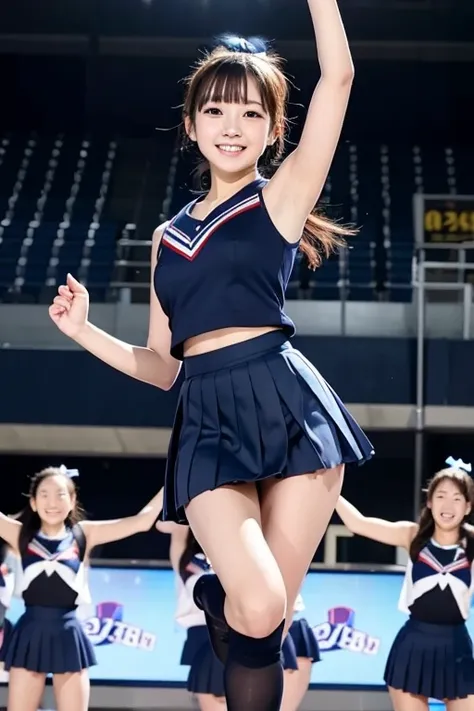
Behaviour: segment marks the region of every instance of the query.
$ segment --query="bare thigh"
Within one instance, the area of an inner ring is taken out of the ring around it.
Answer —
[[[57,711],[87,711],[89,703],[90,690],[90,686],[88,670],[86,669],[79,672],[60,674],[55,674],[53,678],[53,685],[57,708]]]
[[[40,705],[45,686],[46,675],[20,668],[11,668],[9,673],[8,694],[8,702],[7,711],[37,711]]]
[[[195,694],[199,705],[200,711],[226,711],[227,707],[226,705],[226,701],[224,697],[217,697],[213,695],[209,694]]]
[[[329,523],[342,487],[344,465],[328,470],[324,470],[311,474],[296,476],[284,479],[269,479],[262,482],[261,504],[262,526],[266,541],[277,562],[285,583],[288,605],[286,627],[290,628],[293,606],[311,562]]]
[[[472,695],[465,698],[447,701],[445,702],[447,711],[474,711],[474,696]]]
[[[188,505],[186,512],[192,531],[208,557],[226,593],[225,612],[227,621],[232,628],[244,634],[255,637],[264,637],[272,633],[284,618],[286,603],[285,585],[277,562],[262,532],[259,499],[255,484],[240,484],[235,486],[224,486],[212,491],[207,491],[194,498]]]
[[[408,693],[401,690],[388,687],[388,688],[394,711],[428,711],[429,708],[428,699],[425,697]]]

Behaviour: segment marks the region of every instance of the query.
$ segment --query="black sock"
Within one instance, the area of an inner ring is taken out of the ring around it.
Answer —
[[[196,583],[193,593],[194,601],[199,608],[204,611],[209,635],[214,654],[225,665],[228,653],[229,637],[229,628],[225,619],[224,610],[225,592],[216,574],[208,574],[202,576]]]
[[[224,679],[227,705],[227,711],[279,711],[283,693],[283,671],[280,654],[284,622],[267,638],[257,639],[243,635],[230,628],[229,633],[229,647]]]

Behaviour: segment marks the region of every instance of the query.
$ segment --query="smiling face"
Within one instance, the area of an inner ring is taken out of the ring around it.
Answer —
[[[246,101],[243,103],[235,103],[213,100],[206,102],[195,117],[194,124],[188,123],[189,138],[197,142],[200,151],[212,167],[224,173],[238,173],[256,165],[268,146],[274,142],[270,117],[265,109],[255,80],[249,76],[247,80]]]
[[[30,504],[33,511],[37,512],[41,522],[51,526],[57,526],[63,524],[74,507],[75,501],[75,496],[71,482],[68,477],[61,474],[56,474],[47,476],[40,481],[35,493],[30,500]]]
[[[184,107],[184,119],[186,132],[191,141],[196,143],[200,152],[210,164],[211,168],[225,174],[235,174],[245,172],[255,167],[262,156],[267,150],[275,157],[279,156],[283,149],[287,92],[286,80],[275,61],[255,55],[234,53],[222,50],[218,50],[203,61],[189,80]]]
[[[461,484],[454,479],[446,477],[440,479],[433,492],[428,503],[428,507],[430,508],[436,527],[443,531],[451,531],[459,528],[465,518],[470,512],[471,506],[462,490]]]

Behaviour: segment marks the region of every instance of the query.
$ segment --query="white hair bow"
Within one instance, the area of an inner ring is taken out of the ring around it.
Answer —
[[[465,471],[467,473],[471,474],[472,471],[472,467],[471,463],[465,463],[460,457],[457,461],[451,456],[444,460],[448,466],[456,469]]]
[[[74,478],[79,476],[79,470],[77,469],[68,469],[63,463],[59,468],[60,473],[68,477],[69,478]]]

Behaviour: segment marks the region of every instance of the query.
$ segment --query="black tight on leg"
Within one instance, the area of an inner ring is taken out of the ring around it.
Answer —
[[[216,574],[202,575],[196,583],[193,593],[194,600],[199,609],[203,610],[205,617],[212,648],[217,658],[225,665],[228,653],[229,637],[229,628],[225,619],[224,610],[225,592]]]
[[[241,634],[230,628],[228,654],[224,678],[227,707],[227,711],[279,711],[283,693],[283,670],[281,660],[281,646],[284,623],[283,621],[276,630],[266,638],[257,639]]]

